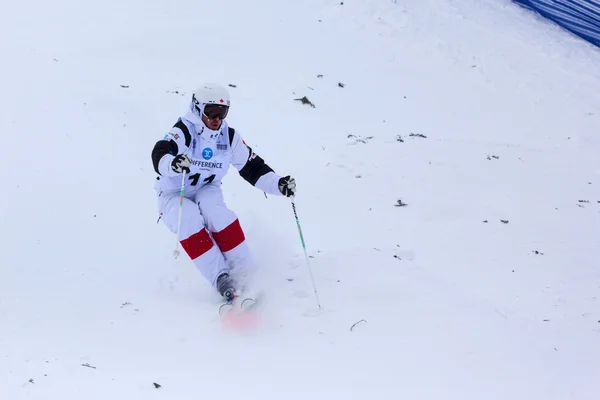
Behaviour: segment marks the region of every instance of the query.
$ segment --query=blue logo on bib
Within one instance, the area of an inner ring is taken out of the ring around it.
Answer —
[[[213,150],[210,148],[204,148],[202,152],[202,156],[205,160],[209,160],[212,158],[213,154]]]

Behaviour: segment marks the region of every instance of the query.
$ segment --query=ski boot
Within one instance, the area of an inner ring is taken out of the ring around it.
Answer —
[[[236,292],[234,282],[231,278],[228,273],[222,273],[217,279],[217,289],[219,293],[223,296],[228,303],[230,303],[234,300]]]

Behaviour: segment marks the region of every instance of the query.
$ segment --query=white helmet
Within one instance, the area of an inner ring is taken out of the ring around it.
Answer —
[[[194,103],[198,106],[202,106],[206,104],[214,104],[223,105],[229,107],[230,105],[230,97],[227,89],[220,85],[215,83],[206,83],[194,91],[193,96]]]

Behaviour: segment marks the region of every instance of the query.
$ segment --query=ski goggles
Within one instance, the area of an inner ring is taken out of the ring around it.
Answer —
[[[229,107],[227,106],[216,104],[205,104],[204,107],[203,113],[206,117],[210,119],[214,119],[218,118],[222,120],[225,119],[228,113]]]

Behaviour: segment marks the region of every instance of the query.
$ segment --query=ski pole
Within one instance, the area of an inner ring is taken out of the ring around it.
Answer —
[[[178,226],[176,236],[176,245],[173,254],[176,260],[180,254],[179,249],[179,245],[180,241],[179,239],[181,226],[182,216],[183,201],[184,197],[185,179],[186,175],[185,171],[183,172],[182,173],[182,178],[180,192],[180,206],[178,218]]]
[[[306,262],[313,287],[319,309],[322,308],[320,303],[318,294],[313,276],[309,260],[309,256],[308,256],[304,239],[300,223],[298,217],[294,200],[294,196],[291,196],[290,198],[299,233],[301,241],[305,256]]]

